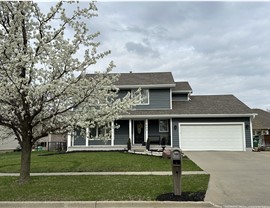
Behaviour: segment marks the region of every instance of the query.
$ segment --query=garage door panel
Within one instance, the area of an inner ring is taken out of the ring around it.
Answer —
[[[212,124],[180,124],[180,147],[184,150],[221,150],[240,151],[244,151],[244,139],[243,124],[230,124],[226,125],[222,124],[218,125]]]

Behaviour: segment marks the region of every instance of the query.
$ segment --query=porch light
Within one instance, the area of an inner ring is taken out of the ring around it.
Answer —
[[[245,126],[246,130],[249,130],[249,125],[247,123]]]
[[[174,125],[174,130],[177,130],[177,125]]]

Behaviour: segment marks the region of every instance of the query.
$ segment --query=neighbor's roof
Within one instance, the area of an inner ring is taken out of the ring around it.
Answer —
[[[119,79],[115,84],[115,85],[120,86],[125,86],[136,85],[134,86],[143,85],[175,85],[175,83],[171,72],[153,72],[151,73],[121,73]]]
[[[253,112],[258,114],[252,122],[253,126],[253,129],[270,129],[270,113],[261,109],[252,109]]]
[[[184,82],[175,82],[176,85],[175,88],[174,87],[172,91],[173,93],[176,92],[192,92],[192,89],[190,85],[187,81],[182,81]]]
[[[130,111],[130,115],[125,115],[125,117],[144,116],[149,116],[149,118],[160,115],[160,116],[185,117],[212,117],[210,116],[217,117],[226,117],[235,116],[233,117],[242,116],[250,116],[254,113],[251,109],[233,95],[203,95],[199,96],[191,96],[191,101],[174,101],[172,106],[172,110],[168,109],[169,110],[136,110]]]

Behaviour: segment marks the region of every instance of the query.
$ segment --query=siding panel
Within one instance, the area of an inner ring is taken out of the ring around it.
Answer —
[[[129,121],[127,120],[118,120],[116,123],[121,126],[117,129],[115,129],[115,137],[114,144],[117,145],[126,145],[129,138]]]

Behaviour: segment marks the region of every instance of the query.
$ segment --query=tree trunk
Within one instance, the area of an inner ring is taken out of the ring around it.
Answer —
[[[24,184],[28,182],[30,179],[30,169],[31,157],[32,145],[30,139],[24,139],[22,143],[21,161],[20,177],[19,182],[20,184]]]

